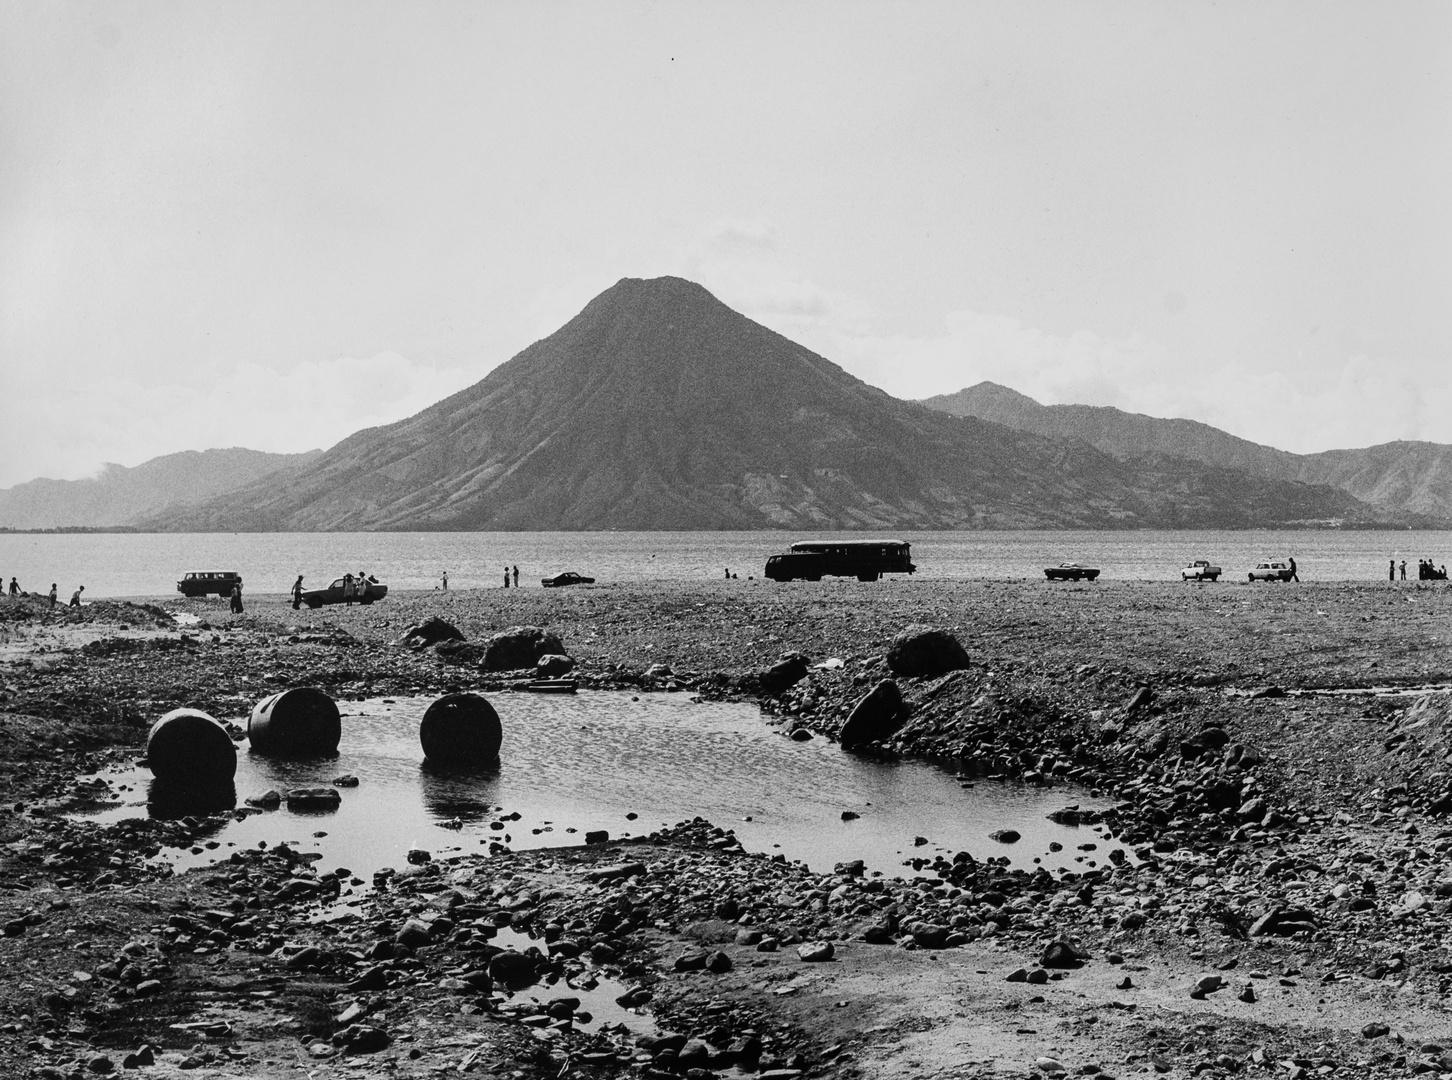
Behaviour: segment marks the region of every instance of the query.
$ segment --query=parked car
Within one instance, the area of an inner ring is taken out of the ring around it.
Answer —
[[[202,597],[212,593],[221,596],[230,596],[235,586],[242,583],[242,576],[236,571],[215,572],[188,572],[176,584],[177,591],[190,598]]]
[[[1188,566],[1182,569],[1182,580],[1203,580],[1216,581],[1223,571],[1221,567],[1212,565],[1206,560],[1195,560]]]
[[[1249,581],[1263,580],[1268,581],[1290,581],[1293,572],[1285,561],[1265,561],[1257,564],[1256,568],[1249,572],[1248,577]]]
[[[594,584],[596,579],[571,571],[556,573],[552,576],[541,578],[542,587],[561,587],[578,584]]]
[[[355,602],[367,605],[385,597],[389,587],[370,577],[366,579],[336,579],[327,588],[302,591],[301,601],[310,608],[315,609],[327,604],[350,603]]]
[[[1100,569],[1085,566],[1075,563],[1062,563],[1057,566],[1046,568],[1044,572],[1049,580],[1070,580],[1074,581],[1085,580],[1093,581],[1100,575]]]

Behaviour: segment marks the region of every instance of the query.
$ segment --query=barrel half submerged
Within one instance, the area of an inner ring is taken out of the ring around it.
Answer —
[[[472,692],[445,695],[431,704],[420,722],[419,737],[426,758],[430,765],[442,768],[467,768],[491,764],[497,760],[502,742],[502,725],[496,710],[485,698]]]
[[[149,768],[158,779],[185,786],[192,786],[231,781],[235,774],[237,762],[236,748],[224,727],[206,713],[194,709],[180,708],[165,714],[151,727],[147,741],[147,756]]]
[[[269,756],[293,758],[329,756],[337,753],[341,737],[341,716],[334,700],[319,689],[306,687],[286,690],[265,699],[255,706],[249,718],[248,733],[252,751]]]

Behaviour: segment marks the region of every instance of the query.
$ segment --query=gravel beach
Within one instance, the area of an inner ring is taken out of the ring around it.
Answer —
[[[218,601],[155,598],[49,610],[41,601],[0,602],[0,963],[0,1074],[19,1077],[384,1075],[881,1077],[1226,1075],[1246,1071],[1289,1076],[1451,1074],[1452,904],[1452,744],[1452,594],[1443,583],[1076,583],[892,581],[777,584],[761,581],[393,594],[377,605],[294,611],[282,597],[250,596],[243,616]],[[1111,806],[1077,819],[1088,844],[1116,838],[1134,854],[1076,873],[1031,872],[969,857],[915,859],[892,878],[844,864],[826,875],[741,848],[726,822],[690,821],[632,841],[411,861],[370,882],[281,846],[237,852],[210,868],[175,876],[155,856],[169,848],[204,848],[217,823],[205,815],[101,825],[65,815],[116,801],[116,791],[76,779],[143,754],[148,726],[170,709],[189,705],[241,726],[254,703],[287,686],[316,686],[338,699],[467,690],[507,696],[538,672],[489,669],[493,636],[522,625],[555,634],[580,685],[758,702],[782,738],[841,740],[848,717],[869,693],[890,708],[857,710],[853,753],[947,757],[969,778],[1049,787],[1072,780]],[[403,636],[434,617],[463,637],[410,648]],[[611,991],[607,1011],[587,1018],[603,987]]]

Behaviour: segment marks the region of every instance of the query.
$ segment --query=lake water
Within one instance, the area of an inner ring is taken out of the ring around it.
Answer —
[[[798,539],[868,539],[869,535],[763,532],[304,533],[246,534],[0,534],[0,575],[17,577],[23,589],[42,593],[56,581],[65,600],[77,584],[85,584],[87,597],[175,596],[175,581],[188,570],[238,570],[251,593],[285,593],[300,572],[312,588],[349,572],[364,568],[394,589],[433,589],[447,570],[451,588],[500,587],[505,564],[519,567],[521,584],[537,587],[542,575],[572,569],[605,583],[722,578],[727,567],[741,578],[760,576],[767,557]],[[933,532],[898,531],[881,534],[911,542],[919,579],[1042,579],[1042,567],[1067,561],[1099,566],[1104,580],[1179,580],[1179,569],[1195,558],[1207,558],[1226,569],[1223,581],[1244,581],[1246,571],[1264,559],[1294,555],[1303,581],[1385,581],[1388,559],[1407,560],[1414,574],[1418,558],[1452,563],[1452,532],[1433,531]]]
[[[234,790],[239,800],[272,789],[325,785],[344,772],[360,777],[359,787],[341,789],[342,805],[335,813],[292,813],[286,807],[228,822],[212,837],[220,847],[178,859],[181,867],[226,857],[232,845],[288,843],[324,855],[319,868],[346,867],[365,878],[382,866],[402,867],[415,846],[437,853],[483,852],[492,839],[520,848],[582,844],[586,830],[606,829],[614,837],[641,835],[698,815],[735,832],[746,848],[802,860],[819,872],[855,858],[890,876],[902,874],[904,859],[968,851],[978,858],[1006,855],[1022,866],[1085,868],[1104,861],[1112,844],[1090,828],[1061,827],[1044,816],[1069,804],[1096,805],[1073,786],[1039,789],[988,781],[967,782],[926,761],[881,762],[849,755],[820,739],[798,744],[765,723],[755,706],[692,701],[687,695],[586,692],[574,695],[490,694],[506,732],[498,769],[474,775],[441,774],[423,765],[417,731],[430,698],[345,702],[340,756],[322,761],[286,762],[250,754],[243,743]],[[100,814],[102,821],[147,815],[151,774],[143,768],[103,774],[116,785],[126,785],[121,804]],[[1015,828],[1024,838],[1009,846],[988,838],[991,831]],[[155,808],[161,816],[176,816],[188,807]],[[861,815],[844,822],[843,810]]]

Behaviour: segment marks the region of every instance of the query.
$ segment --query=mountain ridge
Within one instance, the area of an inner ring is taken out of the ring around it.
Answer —
[[[201,451],[189,450],[153,458],[132,468],[107,462],[96,477],[73,481],[39,478],[0,490],[0,527],[15,529],[100,528],[131,526],[172,506],[196,504],[307,463],[323,453],[319,449],[297,454],[276,454],[236,447]]]
[[[1153,417],[1108,406],[1046,405],[998,383],[982,382],[956,392],[923,399],[922,404],[954,415],[975,417],[1046,437],[1079,439],[1126,462],[1147,454],[1174,454],[1211,465],[1242,470],[1264,478],[1335,487],[1380,510],[1452,521],[1452,445],[1415,441],[1396,441],[1358,449],[1337,449],[1302,455],[1246,440],[1195,420]]]
[[[1266,479],[1166,454],[1129,465],[1083,442],[1051,438],[893,398],[811,351],[735,312],[694,282],[670,278],[623,279],[596,297],[555,333],[527,347],[473,385],[399,422],[355,433],[290,475],[286,484],[252,483],[219,500],[154,515],[149,526],[173,530],[524,529],[791,529],[1236,527],[1327,520],[1377,521],[1378,512],[1334,488]]]

